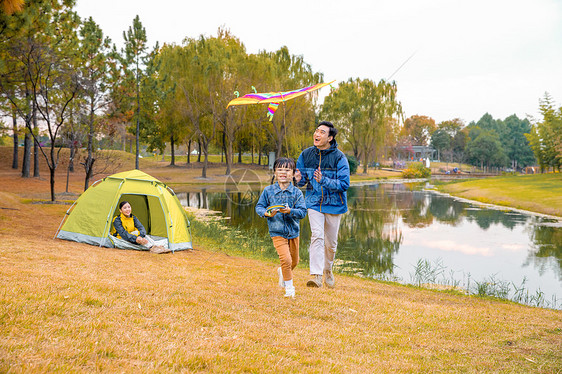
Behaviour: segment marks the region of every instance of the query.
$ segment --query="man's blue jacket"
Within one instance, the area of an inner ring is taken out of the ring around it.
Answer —
[[[334,139],[329,149],[323,150],[319,150],[315,145],[304,150],[300,155],[297,161],[296,167],[301,172],[302,178],[297,185],[300,187],[306,185],[305,203],[308,209],[312,209],[322,213],[337,214],[341,214],[347,212],[347,196],[346,192],[350,184],[350,171],[348,161],[344,153],[337,148],[337,143]],[[320,166],[322,177],[319,183],[314,178],[314,171]]]

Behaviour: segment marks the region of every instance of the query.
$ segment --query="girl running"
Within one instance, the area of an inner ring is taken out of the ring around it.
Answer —
[[[281,157],[275,160],[273,168],[274,174],[271,185],[266,187],[262,193],[255,208],[257,214],[262,217],[267,217],[269,232],[282,265],[277,269],[280,287],[285,288],[285,297],[295,298],[295,288],[293,284],[293,269],[297,266],[299,259],[299,236],[300,230],[299,223],[306,215],[307,210],[302,192],[293,185],[294,176],[296,165],[294,159]],[[278,182],[272,184],[276,178]]]

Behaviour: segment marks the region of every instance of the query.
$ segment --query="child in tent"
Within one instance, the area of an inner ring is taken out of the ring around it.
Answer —
[[[123,200],[119,205],[120,215],[113,218],[113,224],[116,238],[124,239],[131,243],[139,245],[151,250],[151,252],[161,253],[166,251],[166,248],[154,241],[151,237],[147,235],[146,230],[140,221],[132,213],[132,208],[129,202]]]
[[[294,176],[296,165],[294,159],[281,157],[275,160],[273,168],[274,172],[271,185],[266,187],[262,193],[255,208],[257,214],[262,217],[267,217],[269,232],[280,259],[281,266],[277,269],[280,287],[285,288],[285,297],[295,297],[295,288],[293,284],[293,270],[299,262],[299,236],[300,230],[299,223],[306,215],[307,210],[302,192],[293,185]],[[272,184],[276,177],[277,183]]]

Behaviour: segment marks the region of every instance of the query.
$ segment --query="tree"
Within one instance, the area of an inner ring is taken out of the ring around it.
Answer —
[[[506,165],[507,161],[507,157],[504,152],[500,141],[496,133],[492,131],[483,130],[474,140],[470,140],[467,145],[467,149],[469,154],[470,160],[473,164],[479,164],[482,168],[485,166],[489,167],[494,166],[502,167]]]
[[[51,19],[53,7],[58,7],[58,3],[50,3],[46,1],[39,0],[24,7],[16,1],[8,1],[2,3],[3,10],[0,14],[0,31],[3,41],[0,45],[0,90],[6,101],[12,105],[12,115],[19,116],[25,123],[24,150],[22,169],[22,177],[29,177],[32,132],[36,121],[36,113],[34,109],[31,87],[27,74],[30,52],[39,44],[38,39],[45,35],[45,30],[51,29]],[[17,157],[17,143],[14,141],[14,157]],[[38,166],[36,162],[35,173],[38,176]],[[38,153],[36,150],[34,158],[37,162]],[[17,159],[13,160],[13,165],[17,165]],[[17,124],[17,117],[12,118]]]
[[[88,134],[87,155],[83,164],[85,173],[84,192],[88,187],[93,171],[93,166],[95,161],[94,152],[94,141],[96,112],[103,108],[107,105],[107,87],[109,79],[108,62],[111,42],[109,38],[104,38],[102,30],[90,16],[83,24],[80,30],[80,49],[83,54],[83,63],[80,67],[82,81],[83,95],[86,102],[86,106],[88,129]]]
[[[451,151],[452,140],[452,136],[445,130],[440,128],[433,132],[431,139],[431,146],[438,151],[438,157],[441,161],[441,157],[443,154]]]
[[[404,124],[403,133],[407,136],[409,136],[413,145],[420,145],[424,146],[428,145],[432,134],[437,128],[435,122],[432,118],[426,116],[414,115],[405,120]]]
[[[140,143],[139,139],[140,135],[140,86],[141,76],[143,72],[142,68],[143,60],[146,57],[145,52],[147,48],[146,44],[147,40],[146,31],[142,24],[138,15],[134,18],[132,27],[129,27],[128,31],[123,33],[125,43],[124,56],[124,68],[128,73],[132,72],[128,69],[133,69],[136,98],[136,114],[134,117],[136,120],[136,128],[135,133],[136,145],[135,168],[139,170],[139,159]],[[126,74],[126,77],[130,78],[131,74]]]
[[[526,133],[530,133],[531,129],[531,124],[527,119],[521,120],[515,114],[506,118],[503,122],[506,127],[506,139],[504,147],[507,155],[511,163],[511,167],[515,170],[519,167],[523,167],[535,164],[535,158],[534,156],[528,140],[525,136]]]
[[[530,132],[525,135],[529,142],[535,156],[542,170],[548,167],[552,167],[560,171],[562,164],[562,107],[556,109],[553,100],[547,92],[544,97],[540,102],[540,110],[543,117],[542,121],[534,124]]]
[[[402,111],[401,105],[397,98],[397,88],[395,82],[391,83],[381,80],[378,84],[369,80],[351,79],[339,84],[337,89],[331,91],[329,96],[325,100],[322,110],[322,114],[329,118],[335,119],[336,124],[343,130],[344,137],[351,145],[354,151],[354,155],[362,159],[363,173],[367,172],[369,162],[377,158],[384,148],[384,144],[394,141],[397,125],[397,117],[401,115]]]
[[[31,39],[29,37],[19,38],[11,51],[14,58],[18,63],[20,75],[15,76],[16,82],[23,77],[19,82],[24,82],[25,92],[25,99],[23,103],[14,96],[10,96],[10,100],[23,118],[26,118],[26,126],[46,160],[50,172],[51,200],[55,202],[55,171],[58,165],[60,149],[55,153],[60,129],[67,119],[69,104],[75,97],[79,89],[79,82],[75,67],[75,57],[77,53],[76,35],[75,31],[80,20],[75,13],[71,11],[72,2],[62,4],[52,3],[51,13],[41,13],[42,17],[48,17],[48,22],[43,18],[41,24],[44,28]],[[45,153],[44,146],[39,143],[38,135],[33,131],[31,118],[38,115],[45,125],[49,136],[50,144],[49,156]]]

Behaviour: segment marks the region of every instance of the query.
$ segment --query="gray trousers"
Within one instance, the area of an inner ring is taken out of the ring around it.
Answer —
[[[322,275],[324,270],[331,270],[334,262],[337,244],[339,228],[342,214],[334,214],[322,213],[308,208],[308,213],[311,230],[311,241],[309,249],[310,263],[310,275]]]

